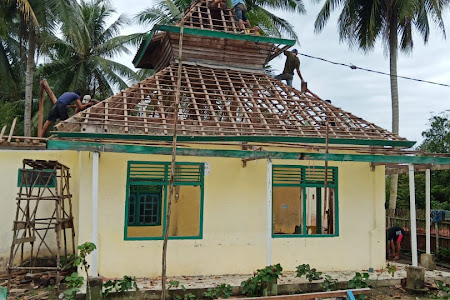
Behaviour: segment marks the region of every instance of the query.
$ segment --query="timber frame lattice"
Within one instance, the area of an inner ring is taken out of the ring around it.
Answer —
[[[182,68],[180,109],[178,113],[178,126],[177,133],[180,137],[185,136],[245,136],[318,137],[325,138],[327,134],[326,122],[329,122],[328,132],[329,138],[402,141],[406,140],[372,123],[366,121],[327,102],[308,92],[298,91],[263,73],[259,73],[213,68],[184,64]],[[59,132],[105,133],[167,136],[172,134],[177,73],[177,65],[172,65],[131,87],[60,123],[56,126]]]
[[[13,271],[26,270],[30,272],[39,271],[56,272],[56,284],[59,288],[60,278],[60,273],[65,266],[61,266],[61,259],[75,253],[75,236],[72,211],[72,205],[69,182],[70,174],[68,167],[56,161],[49,161],[24,159],[22,169],[19,170],[19,190],[16,198],[17,204],[15,219],[13,223],[13,237],[8,267],[8,289],[10,285]]]

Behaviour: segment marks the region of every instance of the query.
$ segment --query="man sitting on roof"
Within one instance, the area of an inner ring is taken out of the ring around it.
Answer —
[[[248,28],[252,28],[251,27],[250,23],[246,16],[247,9],[244,0],[232,0],[232,5],[237,19],[239,24],[239,28],[241,33],[245,33],[245,26],[246,24]]]
[[[292,86],[293,79],[294,75],[294,70],[296,70],[298,75],[303,83],[304,81],[299,68],[300,66],[300,61],[298,57],[297,58],[298,50],[296,49],[291,50],[293,51],[284,51],[284,55],[287,57],[286,60],[284,68],[283,73],[276,76],[275,78],[278,80],[285,80],[288,86]]]
[[[80,100],[80,91],[75,91],[73,92],[66,92],[61,95],[53,106],[48,116],[46,121],[43,126],[41,134],[39,137],[43,136],[50,125],[58,119],[62,121],[68,119],[68,111],[67,107],[71,102],[75,101],[78,109],[82,110],[92,105],[92,101],[86,104],[82,104]]]

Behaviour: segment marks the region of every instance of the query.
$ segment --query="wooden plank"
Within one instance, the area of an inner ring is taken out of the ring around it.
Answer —
[[[17,117],[16,116],[13,120],[13,122],[10,129],[9,135],[7,141],[8,143],[11,142],[11,139],[13,135],[15,127],[17,121]]]
[[[5,132],[7,125],[4,125],[0,133],[0,143],[3,139],[3,136]]]
[[[340,290],[336,291],[320,292],[300,294],[288,295],[273,296],[267,297],[259,297],[241,298],[241,300],[298,300],[311,299],[322,298],[343,297],[347,297],[347,290]],[[370,292],[370,288],[361,288],[359,289],[355,289],[349,290],[355,295],[366,294]]]
[[[36,237],[32,236],[31,237],[19,238],[13,240],[13,244],[19,244],[35,242],[36,241]]]

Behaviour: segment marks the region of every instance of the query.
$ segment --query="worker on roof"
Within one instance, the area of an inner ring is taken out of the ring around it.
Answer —
[[[283,72],[275,77],[278,80],[285,80],[288,86],[292,86],[293,79],[294,75],[294,70],[296,70],[298,75],[302,82],[304,82],[304,80],[302,76],[299,67],[300,69],[300,61],[297,55],[299,50],[295,49],[291,50],[293,51],[284,51],[284,55],[287,57],[286,60]]]
[[[241,33],[245,33],[246,26],[251,29],[250,21],[248,20],[246,15],[247,9],[246,5],[244,0],[231,0],[232,4],[236,17],[238,21],[239,27]]]
[[[48,116],[46,121],[43,126],[41,135],[39,137],[43,136],[50,125],[58,119],[62,121],[68,119],[68,109],[67,107],[71,102],[76,101],[77,109],[82,110],[92,105],[92,102],[88,102],[87,104],[82,104],[80,97],[81,93],[77,90],[73,92],[66,92],[61,95],[53,106]]]

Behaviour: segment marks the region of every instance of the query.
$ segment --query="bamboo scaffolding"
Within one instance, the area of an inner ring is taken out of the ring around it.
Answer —
[[[25,159],[23,163],[22,172],[17,200],[16,214],[13,224],[13,238],[11,244],[10,255],[8,267],[8,290],[12,281],[12,270],[27,270],[31,272],[38,270],[47,270],[56,272],[56,284],[59,289],[61,266],[60,261],[63,256],[67,258],[70,254],[75,254],[75,237],[73,221],[71,196],[69,189],[69,181],[70,175],[68,167],[55,161],[31,160]],[[51,214],[44,217],[43,212],[39,210],[40,201],[54,201],[54,209]],[[49,254],[55,258],[55,265],[38,265],[38,260]],[[68,251],[68,238],[66,232],[67,228],[72,231],[71,238],[72,252]],[[55,233],[56,242],[49,238]]]

